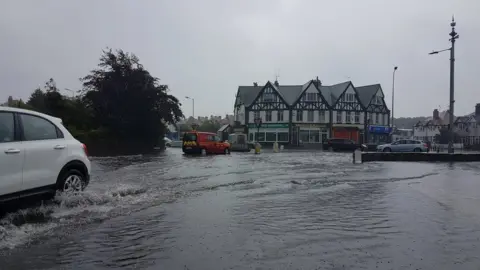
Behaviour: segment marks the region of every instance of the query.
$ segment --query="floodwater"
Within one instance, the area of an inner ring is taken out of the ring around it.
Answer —
[[[165,153],[155,156],[137,156],[93,159],[94,169],[91,185],[80,195],[56,198],[55,202],[18,211],[0,219],[0,269],[179,269],[184,270],[249,269],[480,269],[480,163],[451,164],[439,163],[378,163],[352,164],[350,154],[300,151],[262,154],[236,153],[226,156],[187,157],[182,155],[180,149],[168,149]]]

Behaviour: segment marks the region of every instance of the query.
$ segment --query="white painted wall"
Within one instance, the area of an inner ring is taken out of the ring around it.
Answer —
[[[332,111],[332,117],[333,115],[332,122],[334,123],[341,124],[345,124],[346,122],[347,112],[345,111]],[[364,124],[364,112],[360,112],[359,117],[360,124]],[[341,122],[337,122],[337,114],[338,114],[341,113],[342,115],[342,120]],[[350,123],[354,124],[355,117],[351,118],[351,122]]]
[[[244,125],[246,120],[245,110],[245,106],[244,105],[240,105],[238,109],[234,112],[235,114],[235,118],[234,116],[235,121],[239,121],[241,125]]]
[[[278,122],[278,118],[277,111],[272,111],[272,121],[266,121],[266,111],[260,111],[260,116],[262,119],[263,123],[276,123]],[[288,123],[289,119],[289,111],[287,110],[282,110],[283,116],[283,121],[280,122],[282,123]],[[249,123],[253,123],[255,122],[254,119],[255,119],[253,110],[252,112],[251,110],[249,113]]]

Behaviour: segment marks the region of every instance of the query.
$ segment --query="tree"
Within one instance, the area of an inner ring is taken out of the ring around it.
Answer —
[[[159,79],[154,77],[139,63],[139,59],[135,55],[126,53],[121,50],[114,51],[106,49],[100,59],[99,68],[91,71],[89,75],[81,78],[83,84],[82,99],[86,107],[92,111],[93,125],[97,128],[103,127],[108,133],[112,137],[122,141],[136,141],[149,145],[155,144],[165,135],[166,127],[163,123],[174,124],[183,116],[178,99],[168,93],[168,85],[159,85]]]

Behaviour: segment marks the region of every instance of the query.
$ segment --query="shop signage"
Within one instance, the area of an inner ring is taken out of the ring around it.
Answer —
[[[259,127],[262,128],[288,128],[288,124],[286,123],[264,123]],[[253,123],[249,124],[248,123],[248,128],[256,128],[255,124]]]
[[[304,124],[298,123],[300,124],[295,124],[296,127],[309,128],[319,128],[324,127],[322,128],[326,127],[326,124]]]
[[[392,129],[391,127],[385,126],[372,126],[371,124],[368,128],[370,133],[378,133],[387,134],[391,133]]]

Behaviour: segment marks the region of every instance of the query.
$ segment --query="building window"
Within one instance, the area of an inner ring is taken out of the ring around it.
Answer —
[[[378,124],[381,125],[383,124],[383,115],[379,113],[377,119],[378,117]]]
[[[265,118],[266,122],[271,122],[272,120],[272,111],[266,111],[266,120]]]
[[[303,111],[301,110],[297,110],[296,113],[296,121],[301,122],[303,121]]]
[[[355,94],[351,93],[345,93],[343,97],[342,96],[342,101],[347,102],[354,102],[355,100]]]
[[[357,124],[361,123],[360,122],[360,112],[355,112],[354,118],[354,122]]]
[[[345,123],[350,124],[351,122],[351,113],[353,112],[348,112],[347,110],[346,114]]]
[[[255,121],[255,119],[260,118],[260,112],[258,111],[254,111],[254,119],[251,120]]]
[[[373,124],[372,113],[368,113],[368,119],[367,117],[368,124]]]
[[[307,121],[309,122],[313,122],[314,120],[314,111],[307,111]]]
[[[278,132],[277,135],[277,141],[282,142],[288,142],[289,140],[289,133],[287,132]]]
[[[277,111],[277,122],[281,122],[284,121],[284,111]]]
[[[373,119],[372,120],[372,124],[377,124],[377,114],[375,113],[372,114]]]
[[[337,111],[336,114],[336,123],[342,123],[342,111]]]
[[[319,112],[319,121],[320,123],[324,123],[326,122],[325,117],[325,111],[321,110]]]

